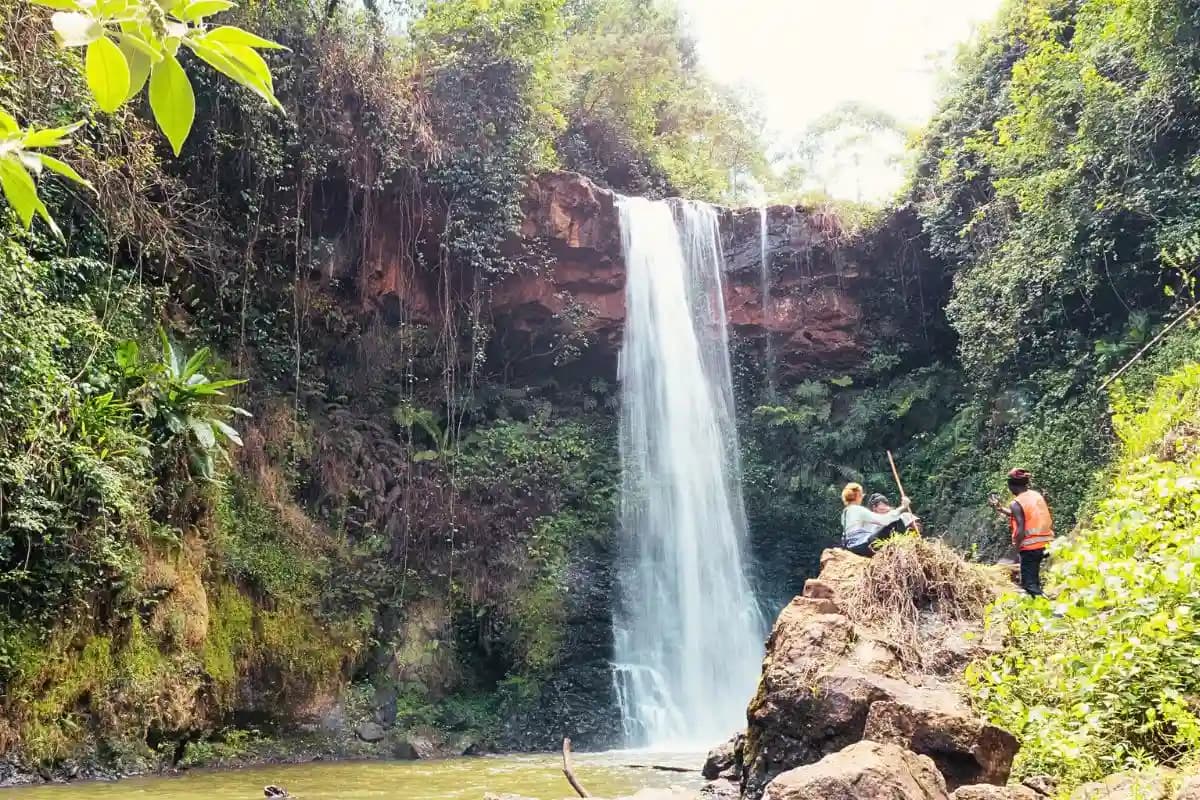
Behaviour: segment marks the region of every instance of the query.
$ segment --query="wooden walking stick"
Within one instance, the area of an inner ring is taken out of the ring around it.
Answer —
[[[892,454],[890,450],[887,450],[887,455],[895,481],[902,498],[907,496],[902,485],[900,477]]]

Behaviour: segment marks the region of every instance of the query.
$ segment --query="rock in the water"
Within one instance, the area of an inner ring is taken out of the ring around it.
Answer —
[[[768,784],[764,796],[768,800],[948,800],[945,781],[931,760],[894,745],[863,741],[850,746],[815,763],[782,773]]]
[[[374,722],[365,722],[358,725],[355,729],[355,735],[361,740],[368,743],[375,743],[383,740],[386,736],[386,731],[382,726]]]
[[[701,800],[740,800],[741,796],[741,791],[739,785],[733,781],[725,778],[720,778],[710,782],[703,787],[700,792],[700,796]]]
[[[1071,793],[1070,800],[1171,800],[1174,773],[1166,769],[1152,769],[1141,772],[1113,774],[1102,780],[1081,785]]]
[[[702,776],[706,779],[712,781],[719,778],[740,779],[742,753],[744,741],[744,734],[739,734],[709,752],[702,770]]]
[[[987,784],[964,786],[954,791],[951,796],[952,800],[1040,800],[1043,796],[1029,788],[1025,786],[999,786]]]

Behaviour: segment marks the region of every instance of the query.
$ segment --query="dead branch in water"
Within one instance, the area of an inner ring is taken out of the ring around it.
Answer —
[[[590,793],[581,785],[575,776],[571,764],[571,743],[569,738],[564,738],[562,751],[563,757],[563,773],[569,783],[579,796],[584,798],[591,797]]]

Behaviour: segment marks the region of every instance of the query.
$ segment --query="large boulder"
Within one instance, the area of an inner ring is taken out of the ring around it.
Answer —
[[[863,741],[850,746],[813,764],[788,771],[777,776],[767,785],[764,797],[768,800],[948,800],[945,781],[931,760],[894,745]]]
[[[382,726],[374,722],[368,721],[360,724],[355,728],[355,736],[363,742],[372,743],[380,742],[387,736],[387,732]]]
[[[923,621],[922,662],[936,666],[916,669],[887,636],[855,621],[847,611],[861,583],[868,560],[841,550],[829,550],[823,555],[821,576],[806,585],[806,596],[797,597],[781,612],[769,638],[759,688],[748,709],[748,725],[741,758],[743,793],[750,800],[760,797],[768,783],[781,772],[812,763],[864,739],[895,745],[932,759],[951,789],[976,784],[1005,784],[1018,744],[1012,735],[986,722],[965,703],[957,692],[955,671],[990,645],[982,635],[982,623],[938,618],[933,612]]]
[[[741,787],[731,779],[720,778],[711,781],[701,789],[699,796],[702,800],[741,800]]]
[[[742,756],[744,745],[744,734],[739,734],[710,751],[701,772],[704,778],[711,781],[723,778],[735,780],[740,779],[741,773]]]
[[[946,689],[899,687],[890,699],[871,703],[863,733],[866,739],[894,743],[932,758],[952,787],[980,783],[1003,784],[1008,778],[1012,762],[1019,745],[1013,735],[984,721],[968,707],[955,692]]]

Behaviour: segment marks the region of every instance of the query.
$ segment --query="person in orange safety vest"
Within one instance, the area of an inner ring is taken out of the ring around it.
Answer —
[[[997,501],[992,504],[997,511],[1009,517],[1013,545],[1019,550],[1020,562],[1021,586],[1031,596],[1042,596],[1040,570],[1046,555],[1046,548],[1054,537],[1052,516],[1044,497],[1037,491],[1030,488],[1031,475],[1027,470],[1016,468],[1007,473],[1007,486],[1015,498],[1007,509]]]

